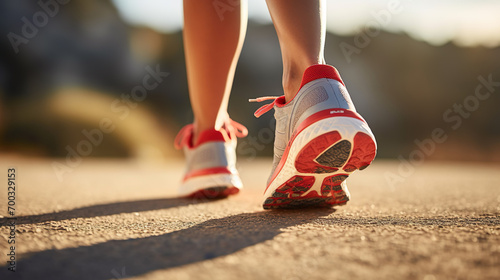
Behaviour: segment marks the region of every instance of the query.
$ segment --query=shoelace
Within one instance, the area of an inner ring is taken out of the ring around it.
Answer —
[[[181,129],[177,135],[174,141],[174,145],[176,149],[181,149],[185,146],[189,145],[190,138],[194,128],[194,124],[188,124]],[[224,125],[231,133],[232,131],[237,138],[242,138],[248,135],[248,131],[245,126],[231,119],[229,119]]]
[[[233,128],[234,129],[233,131],[236,137],[241,138],[246,137],[248,134],[248,129],[243,125],[231,119],[229,119],[229,122],[225,124],[229,129]]]
[[[189,125],[185,125],[179,132],[176,137],[174,141],[174,147],[177,149],[181,149],[185,146],[188,145],[188,142],[192,133],[193,128],[194,128],[193,124],[187,124]]]
[[[272,109],[276,103],[277,99],[281,96],[268,96],[264,97],[261,97],[253,99],[249,99],[249,102],[261,102],[269,100],[273,100],[273,102],[264,105],[259,108],[255,111],[254,116],[258,118]]]

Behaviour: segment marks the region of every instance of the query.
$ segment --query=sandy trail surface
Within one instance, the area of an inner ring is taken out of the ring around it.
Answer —
[[[179,160],[155,163],[146,163],[124,160],[102,160],[86,159],[58,180],[52,166],[53,160],[13,158],[2,158],[0,162],[0,279],[315,279],[500,279],[500,165],[439,162],[422,165],[407,173],[397,161],[378,160],[366,170],[354,174],[347,180],[352,197],[348,205],[334,209],[314,209],[279,211],[263,211],[260,202],[271,163],[267,160],[241,160],[238,166],[246,188],[238,195],[227,199],[212,201],[175,198],[176,187],[182,175],[183,162]],[[7,168],[16,167],[17,182],[15,208],[16,272],[8,271],[10,222],[7,206]],[[393,184],[386,179],[389,175],[402,176]]]

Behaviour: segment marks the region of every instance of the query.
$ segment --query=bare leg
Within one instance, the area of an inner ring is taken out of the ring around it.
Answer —
[[[306,68],[315,64],[324,64],[325,23],[326,9],[324,0],[267,0],[267,4],[279,39],[283,62],[283,87],[286,100],[289,101],[294,97],[298,90],[301,82],[302,75]]]
[[[195,119],[195,132],[194,136],[196,141],[198,133],[209,128],[219,130],[227,117],[227,107],[237,62],[243,42],[247,23],[247,15],[246,0],[238,1],[222,1],[227,9],[222,10],[214,5],[214,0],[184,0],[184,41],[190,99]]]

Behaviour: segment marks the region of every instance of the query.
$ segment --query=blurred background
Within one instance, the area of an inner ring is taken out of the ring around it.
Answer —
[[[182,156],[180,152],[173,149],[173,139],[180,128],[193,120],[189,104],[182,39],[182,0],[140,0],[48,0],[36,1],[0,1],[0,154],[63,158],[74,150],[90,157],[130,157],[142,159],[163,159]],[[500,82],[500,2],[491,0],[409,1],[339,1],[328,0],[326,61],[339,69],[359,112],[367,119],[378,140],[378,158],[408,157],[417,147],[414,140],[430,139],[433,129],[442,128],[448,139],[427,156],[432,160],[451,160],[500,162],[500,86],[483,86],[480,93],[492,93],[482,101],[473,95],[481,80]],[[229,112],[232,118],[248,127],[251,135],[240,141],[239,155],[243,158],[272,155],[272,113],[255,120],[253,113],[261,104],[247,103],[248,98],[282,94],[281,85],[282,66],[278,41],[264,0],[250,0],[248,31],[236,74]],[[140,101],[130,99],[131,94],[143,85],[143,80],[148,74],[156,85],[142,93]],[[163,72],[162,76],[150,76],[155,72]],[[82,140],[93,144],[85,146]]]

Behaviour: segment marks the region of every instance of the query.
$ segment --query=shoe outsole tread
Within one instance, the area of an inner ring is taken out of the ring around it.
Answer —
[[[369,166],[375,157],[376,153],[376,145],[372,137],[366,133],[360,132],[356,133],[352,141],[342,138],[338,131],[332,131],[319,136],[314,139],[304,146],[298,154],[296,160],[296,165],[303,169],[299,171],[307,170],[309,174],[295,175],[281,185],[266,198],[263,204],[264,209],[290,209],[312,207],[327,207],[338,206],[346,204],[349,199],[348,195],[341,185],[351,173],[357,170],[362,170]],[[322,180],[320,193],[315,190],[311,190],[316,180]],[[331,175],[325,177],[325,173],[336,173]],[[330,146],[324,143],[332,140],[336,142],[329,142]],[[305,157],[309,159],[309,162],[304,162]],[[332,169],[324,168],[321,166],[332,167]],[[323,151],[319,151],[322,147]]]

